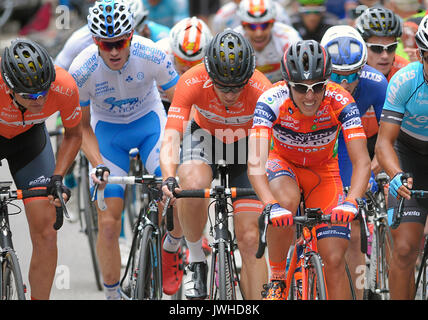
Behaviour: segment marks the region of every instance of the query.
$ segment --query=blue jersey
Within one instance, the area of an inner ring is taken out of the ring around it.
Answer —
[[[428,86],[424,76],[423,65],[419,62],[413,62],[398,71],[391,79],[388,86],[387,93],[382,115],[381,121],[397,124],[401,126],[399,135],[397,139],[411,149],[422,154],[428,154]]]
[[[154,21],[146,20],[145,22],[147,25],[150,31],[150,39],[154,42],[156,42],[164,38],[170,37],[169,36],[170,28],[168,28],[168,27],[155,22]]]
[[[373,106],[378,122],[379,122],[382,112],[383,105],[385,100],[386,91],[388,83],[384,75],[375,69],[367,65],[365,65],[362,70],[361,74],[359,78],[359,82],[353,94],[355,100],[361,116],[365,114],[368,109]],[[344,140],[342,131],[340,133],[338,139],[338,158],[341,178],[344,186],[350,186],[352,173],[352,164],[350,160]]]
[[[150,4],[148,0],[143,0],[144,7],[149,11],[148,18],[151,20],[171,28],[178,22],[183,19],[189,17],[189,7],[188,0],[161,0],[157,5],[153,6]]]

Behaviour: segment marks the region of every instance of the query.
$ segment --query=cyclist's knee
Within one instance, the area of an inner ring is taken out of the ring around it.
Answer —
[[[120,232],[120,225],[121,221],[110,217],[99,220],[99,237],[103,239],[109,241],[117,240],[119,236]]]
[[[240,232],[236,232],[236,235],[238,243],[239,250],[241,254],[241,256],[254,256],[258,246],[259,238],[259,234],[257,229],[255,228],[250,228],[248,229],[240,229]]]
[[[397,241],[394,241],[394,252],[393,254],[395,258],[394,260],[399,268],[406,268],[414,266],[414,264],[417,258],[417,251],[418,253],[417,247],[415,247],[410,243],[409,242],[404,240],[405,239],[401,239]]]

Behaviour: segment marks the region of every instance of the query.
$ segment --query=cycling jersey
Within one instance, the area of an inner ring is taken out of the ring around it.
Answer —
[[[395,57],[393,64],[389,73],[387,77],[388,83],[392,77],[397,71],[406,66],[409,64],[409,61],[406,59],[396,54]]]
[[[256,59],[256,68],[266,75],[269,80],[273,83],[282,80],[281,67],[280,63],[285,51],[291,43],[302,39],[295,29],[279,22],[275,22],[272,28],[270,41],[262,51],[255,51]],[[245,30],[241,25],[235,28],[235,31],[245,35]]]
[[[57,56],[55,60],[55,64],[67,70],[69,69],[76,56],[86,48],[94,43],[91,32],[86,24],[73,33],[67,41],[62,49]],[[170,29],[167,27],[151,21],[146,20],[145,22],[150,30],[150,39],[156,42],[157,41],[165,37],[168,37]]]
[[[428,102],[428,87],[424,77],[423,65],[419,62],[414,62],[401,69],[393,76],[389,82],[382,114],[381,121],[397,124],[401,126],[399,135],[397,139],[416,152],[426,155],[428,154],[428,112],[426,105]]]
[[[150,12],[148,16],[151,20],[171,28],[178,22],[183,19],[189,16],[189,8],[188,1],[184,0],[160,0],[159,3],[153,6],[148,0],[142,0],[145,8]]]
[[[212,28],[213,34],[215,34],[223,31],[227,28],[233,29],[240,25],[241,21],[237,14],[238,4],[232,1],[227,3],[220,8],[215,15],[213,19]],[[278,2],[274,2],[277,12],[276,21],[283,23],[290,26],[290,19],[284,7],[282,7]]]
[[[226,143],[232,143],[239,139],[248,135],[248,131],[251,127],[252,123],[255,104],[259,96],[266,90],[271,87],[270,81],[260,72],[257,69],[241,93],[236,103],[230,107],[225,107],[218,98],[213,88],[213,84],[205,68],[204,64],[200,64],[190,69],[181,76],[178,82],[172,103],[169,110],[166,129],[175,129],[183,134],[185,127],[185,123],[188,119],[192,106],[195,108],[194,118],[199,127],[208,131],[213,135],[217,137],[216,132],[223,136],[218,138]]]
[[[81,121],[81,110],[79,104],[79,93],[76,84],[71,76],[63,69],[59,67],[55,67],[56,75],[55,81],[51,85],[45,104],[41,112],[37,113],[33,113],[26,111],[23,113],[16,107],[8,93],[8,88],[0,76],[0,101],[2,101],[0,108],[0,136],[10,139],[30,129],[34,124],[43,123],[53,114],[59,110],[64,127],[69,128],[76,126]]]
[[[289,90],[283,80],[262,95],[257,103],[253,121],[255,129],[268,128],[272,131],[273,151],[285,159],[299,166],[308,166],[326,163],[333,158],[336,139],[340,128],[343,130],[345,142],[357,139],[366,138],[361,123],[358,108],[352,96],[343,88],[339,85],[330,81],[326,87],[325,96],[318,110],[314,116],[310,117],[303,115],[295,105],[289,95]]]
[[[388,83],[384,75],[377,70],[367,65],[365,65],[362,70],[357,87],[355,89],[352,95],[358,107],[360,115],[365,115],[369,109],[373,109],[373,116],[377,125],[380,120]],[[340,173],[344,186],[350,186],[352,171],[352,164],[349,158],[342,131],[341,133],[340,131],[338,141],[338,156]],[[366,133],[367,136],[366,128],[364,128]]]
[[[73,62],[69,71],[79,87],[81,107],[85,107],[91,104],[92,120],[100,120],[115,123],[128,123],[141,117],[153,110],[155,111],[163,108],[157,88],[156,83],[165,91],[176,84],[179,77],[167,55],[156,47],[154,43],[149,39],[138,36],[134,36],[130,46],[130,55],[122,70],[114,71],[109,68],[98,54],[98,49],[96,45],[92,45],[82,52]]]

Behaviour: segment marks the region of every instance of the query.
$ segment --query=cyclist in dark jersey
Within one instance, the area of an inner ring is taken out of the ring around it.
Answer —
[[[53,184],[57,181],[62,182],[62,178],[74,159],[81,145],[81,112],[77,87],[72,77],[65,70],[54,65],[46,50],[33,41],[25,40],[15,40],[3,53],[1,62],[0,99],[3,103],[0,107],[0,159],[6,159],[17,188],[23,189],[47,187],[49,192],[53,193]],[[34,198],[24,201],[33,247],[29,276],[32,299],[48,299],[55,274],[57,259],[56,232],[52,227],[55,220],[55,209],[52,204],[54,198]],[[63,141],[59,150],[56,162],[45,124],[45,120],[59,110],[65,128]],[[59,199],[55,204],[59,206]],[[67,191],[64,186],[62,191]]]

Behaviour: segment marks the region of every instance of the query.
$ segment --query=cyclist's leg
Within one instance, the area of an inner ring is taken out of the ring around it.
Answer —
[[[255,256],[258,246],[259,235],[258,232],[258,218],[262,211],[263,207],[262,203],[255,197],[245,198],[237,198],[233,203],[234,209],[234,228],[237,240],[238,246],[242,261],[241,276],[241,286],[245,299],[249,300],[260,299],[260,293],[268,279],[268,271],[265,259],[257,259]],[[246,171],[247,165],[235,165],[230,168],[230,186],[246,188],[251,188]]]
[[[348,225],[339,225],[329,226],[326,224],[321,224],[316,227],[318,249],[324,263],[325,276],[326,280],[328,296],[329,299],[350,299],[351,297],[349,282],[345,269],[345,253],[349,243],[350,231]],[[343,189],[337,165],[333,161],[326,164],[306,169],[303,168],[299,170],[299,176],[304,192],[306,207],[314,208],[319,207],[326,214],[330,213],[333,208],[343,201]]]
[[[365,262],[365,257],[361,250],[361,245],[360,224],[359,220],[355,220],[351,222],[351,233],[350,240],[348,248],[346,252],[346,261],[348,265],[351,274],[352,280],[356,293],[356,299],[360,301],[363,297],[364,282]]]
[[[29,271],[29,279],[31,290],[31,296],[36,299],[49,299],[51,289],[55,274],[57,262],[57,234],[53,227],[55,220],[55,207],[45,198],[37,198],[24,201],[25,210],[27,217],[33,249],[31,259]],[[22,151],[17,151],[16,156],[12,155],[8,160],[9,166],[17,188],[26,189],[36,187],[44,186],[49,182],[49,178],[53,173],[55,166],[55,159],[50,140],[44,125],[37,125],[25,133],[13,139],[14,141],[14,147],[19,147]]]

